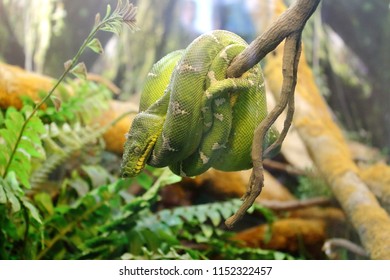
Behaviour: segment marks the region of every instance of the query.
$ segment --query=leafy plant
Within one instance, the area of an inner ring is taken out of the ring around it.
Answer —
[[[23,257],[30,257],[34,255],[33,250],[28,256],[20,250],[19,242],[25,249],[30,231],[30,216],[39,224],[43,224],[36,208],[30,201],[30,197],[26,194],[24,189],[31,189],[30,178],[33,167],[33,160],[41,160],[46,159],[46,153],[48,146],[44,146],[42,140],[47,131],[42,121],[42,115],[51,116],[46,120],[53,126],[57,125],[52,121],[60,121],[65,122],[62,126],[70,126],[66,123],[75,111],[69,113],[69,108],[76,108],[72,102],[67,102],[68,106],[64,106],[62,112],[56,112],[52,110],[42,111],[42,106],[51,100],[56,110],[58,109],[58,100],[52,96],[57,87],[61,84],[68,73],[72,73],[79,77],[84,77],[86,73],[84,64],[77,64],[79,58],[87,47],[100,54],[102,50],[99,41],[94,37],[99,30],[103,30],[118,33],[122,23],[126,24],[131,28],[135,29],[135,8],[127,1],[119,1],[117,7],[112,14],[109,5],[105,17],[100,21],[100,15],[96,17],[95,25],[87,38],[73,59],[65,63],[65,70],[53,87],[34,108],[28,105],[23,107],[21,111],[9,107],[5,113],[0,113],[0,192],[1,236],[2,244],[9,244],[2,253],[4,257],[11,258],[15,256]],[[91,107],[86,98],[70,100],[79,100],[81,105]],[[52,168],[59,160],[50,159],[49,166],[45,170]],[[45,205],[50,201],[44,194],[40,194],[39,198],[45,198],[44,204],[40,200],[41,205]],[[82,121],[89,121],[88,116],[84,109]],[[101,130],[88,138],[95,138],[102,134]],[[78,145],[82,147],[83,141],[79,141]],[[24,226],[23,234],[19,231]],[[94,102],[93,104],[101,104],[102,102]],[[32,240],[40,240],[39,237]],[[68,147],[72,145],[65,143]],[[89,84],[88,88],[92,88]]]
[[[29,107],[25,107],[23,112],[19,112],[15,109],[11,107],[6,112],[4,122],[3,121],[4,127],[0,129],[0,136],[4,143],[0,147],[0,170],[3,178],[5,178],[11,171],[14,172],[17,178],[25,187],[30,188],[29,179],[28,181],[31,169],[31,158],[44,158],[45,154],[42,146],[41,137],[40,137],[45,131],[43,124],[38,117],[24,117],[32,112]]]
[[[318,176],[314,175],[310,175],[308,176],[302,176],[298,177],[298,181],[299,183],[295,193],[298,197],[303,199],[310,198],[318,196],[331,196],[332,194],[330,189],[328,185],[325,180]]]

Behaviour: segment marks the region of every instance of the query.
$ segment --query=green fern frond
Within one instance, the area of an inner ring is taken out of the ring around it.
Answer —
[[[38,112],[39,116],[46,123],[54,122],[60,125],[65,123],[74,124],[76,123],[89,124],[103,112],[107,110],[109,106],[109,102],[112,98],[112,94],[110,90],[103,85],[90,81],[72,80],[68,80],[67,86],[72,89],[72,95],[65,91],[61,95],[61,105],[59,106],[50,100],[47,103],[47,108]],[[33,100],[28,100],[26,104],[30,104]]]
[[[215,242],[220,242],[217,240],[222,240],[225,245],[231,233],[224,230],[220,226],[224,220],[232,215],[240,206],[242,202],[238,199],[231,199],[233,200],[190,206],[178,207],[171,210],[165,209],[156,213],[145,212],[137,222],[136,226],[130,230],[129,235],[136,238],[129,238],[130,246],[133,250],[129,253],[136,254],[140,254],[143,247],[151,251],[157,250],[153,243],[174,245],[180,243],[180,240],[186,240],[211,247],[216,246]],[[259,205],[254,205],[249,212],[257,211],[262,213],[268,222],[272,222],[275,218],[271,213]],[[261,250],[257,251],[258,255],[264,254],[263,258],[273,259],[272,255],[275,251],[268,251]],[[227,254],[239,256],[249,252],[241,250],[234,251],[231,249]],[[147,238],[137,238],[147,235]],[[151,239],[154,243],[149,242]]]
[[[166,169],[165,171],[143,195],[139,197],[133,197],[128,203],[121,193],[128,188],[133,180],[118,180],[110,184],[100,186],[89,191],[71,204],[60,197],[57,199],[62,203],[55,207],[54,212],[45,223],[46,228],[51,229],[55,229],[50,236],[46,238],[46,247],[38,254],[38,258],[54,257],[49,252],[53,246],[60,242],[78,249],[70,256],[64,256],[67,258],[82,258],[88,256],[95,256],[111,258],[118,258],[125,252],[119,253],[116,251],[129,245],[128,244],[127,229],[133,227],[140,218],[144,210],[149,208],[151,204],[157,200],[159,190],[166,183],[173,181],[173,175],[177,182],[178,177]],[[115,226],[118,219],[122,224]]]
[[[25,194],[19,183],[15,173],[16,172],[10,171],[5,178],[0,178],[0,204],[7,205],[11,211],[11,215],[20,211],[24,208],[26,208],[31,217],[35,220],[40,224],[43,224],[39,213],[37,209],[29,200],[25,195]]]
[[[233,242],[228,242],[214,238],[214,239],[209,241],[210,246],[221,256],[223,256],[223,259],[244,260],[292,260],[296,258],[286,253],[278,251],[258,248],[254,248],[244,247],[238,245]]]
[[[10,171],[15,172],[17,178],[26,188],[30,188],[29,178],[31,171],[31,162],[33,158],[38,159],[45,159],[45,153],[42,146],[41,136],[45,131],[44,125],[38,117],[34,116],[29,118],[24,116],[22,112],[20,112],[13,108],[10,108],[6,111],[3,128],[0,129],[0,173],[4,179]],[[28,114],[30,110],[26,106],[23,110]]]
[[[155,227],[156,224],[164,224],[172,228],[176,228],[180,231],[185,224],[190,224],[193,226],[198,225],[202,225],[208,221],[215,227],[219,226],[223,220],[232,215],[239,207],[242,202],[238,199],[233,199],[228,201],[197,205],[182,207],[178,207],[171,210],[167,209],[160,211],[155,214],[152,214],[138,221],[137,226],[139,228],[148,228]]]
[[[66,123],[60,127],[54,123],[49,124],[51,125],[46,125],[46,134],[42,136],[48,156],[46,160],[36,167],[31,176],[31,185],[35,187],[47,181],[50,173],[58,167],[62,163],[76,152],[81,150],[91,143],[93,143],[100,139],[103,134],[110,126],[97,127],[87,126],[83,126],[79,123],[77,123],[72,127]]]
[[[187,252],[186,251],[182,252],[178,252],[179,250],[183,251],[183,249],[179,247],[177,249],[175,245],[174,247],[172,247],[166,252],[160,249],[157,249],[157,251],[151,251],[146,248],[147,247],[142,247],[142,253],[138,255],[135,255],[130,253],[126,253],[121,256],[122,261],[123,260],[188,260],[199,259],[199,255],[195,258],[194,258]]]

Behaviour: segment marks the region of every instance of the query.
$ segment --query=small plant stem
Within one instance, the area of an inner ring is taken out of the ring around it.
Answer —
[[[32,118],[37,112],[40,107],[49,99],[56,89],[62,82],[66,76],[72,69],[74,67],[90,41],[92,40],[101,27],[102,27],[109,21],[115,20],[115,17],[108,17],[106,16],[99,24],[95,25],[88,36],[84,41],[77,53],[72,59],[70,64],[66,66],[66,68],[57,81],[45,97],[37,104],[33,110],[30,115],[29,114],[23,124],[18,136],[17,140],[13,149],[2,176],[4,179],[7,175],[10,167],[24,132],[29,122]]]

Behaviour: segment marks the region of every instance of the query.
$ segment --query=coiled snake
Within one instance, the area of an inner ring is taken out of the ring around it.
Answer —
[[[120,174],[125,177],[136,176],[144,167],[146,163],[155,167],[168,167],[176,174],[182,176],[194,176],[202,173],[211,168],[226,171],[234,171],[252,168],[251,149],[254,130],[267,114],[266,100],[263,77],[259,64],[237,78],[226,78],[226,71],[232,59],[246,47],[247,43],[237,35],[227,31],[217,30],[202,35],[193,41],[186,49],[170,53],[154,65],[147,77],[141,97],[139,112],[134,119],[126,140]],[[277,132],[272,129],[267,132],[263,146],[268,147],[277,137]]]

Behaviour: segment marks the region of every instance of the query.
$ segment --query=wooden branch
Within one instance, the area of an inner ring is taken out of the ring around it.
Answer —
[[[263,162],[263,166],[265,166],[267,168],[273,169],[284,172],[291,175],[300,176],[308,175],[309,172],[305,171],[288,164],[277,161],[276,161],[269,159],[264,159]]]
[[[323,246],[323,250],[328,257],[332,259],[335,254],[334,253],[334,248],[337,247],[346,249],[351,252],[359,256],[367,258],[368,256],[367,252],[363,248],[352,242],[346,239],[338,238],[333,238],[326,241]]]
[[[383,163],[378,163],[374,165],[360,170],[359,175],[363,181],[368,186],[371,191],[376,197],[380,203],[382,207],[386,210],[389,215],[390,213],[390,166]]]
[[[386,212],[380,205],[373,194],[359,176],[359,171],[351,156],[350,151],[341,131],[334,122],[328,108],[315,84],[313,74],[303,55],[299,67],[299,77],[296,89],[296,110],[294,114],[294,126],[304,141],[318,170],[327,181],[333,192],[358,234],[365,249],[372,259],[390,259],[390,218]],[[277,94],[280,90],[281,84],[279,70],[272,65],[281,65],[283,49],[278,48],[272,57],[267,58],[267,64],[264,70],[271,91]]]
[[[239,77],[262,60],[268,53],[272,51],[287,37],[294,33],[300,33],[307,21],[314,12],[319,4],[320,0],[297,0],[274,22],[270,28],[257,38],[239,55],[235,58],[227,70],[227,77]]]
[[[301,48],[301,33],[306,22],[318,6],[320,0],[297,0],[266,32],[252,43],[239,55],[234,59],[226,74],[231,77],[238,77],[258,63],[266,54],[273,50],[286,37],[285,50],[283,60],[283,84],[279,101],[274,108],[261,123],[254,132],[252,151],[251,155],[253,164],[252,174],[248,186],[247,191],[243,198],[243,203],[236,213],[225,221],[226,226],[232,228],[236,222],[242,218],[261,192],[264,183],[263,170],[263,140],[267,132],[288,105],[287,116],[285,122],[284,127],[278,139],[266,152],[270,152],[280,146],[284,139],[291,124],[294,110],[294,91],[297,79],[297,72]]]
[[[301,33],[294,33],[288,37],[287,36],[285,47],[285,54],[283,57],[283,84],[281,92],[280,99],[275,107],[259,125],[254,132],[252,151],[251,155],[253,164],[253,169],[247,192],[243,198],[243,203],[236,213],[231,217],[226,220],[225,224],[229,227],[233,227],[236,222],[242,218],[254,202],[257,197],[261,192],[263,185],[264,178],[263,175],[263,141],[264,137],[271,126],[291,101],[292,103],[296,81],[299,58],[301,51]],[[289,109],[282,134],[276,142],[281,143],[286,135],[292,121],[292,113],[294,112]]]
[[[332,203],[332,199],[331,199],[327,197],[313,197],[315,198],[311,198],[303,200],[291,200],[287,201],[267,200],[262,200],[258,203],[262,206],[270,209],[276,211],[288,211],[315,206],[319,206],[328,205]]]

